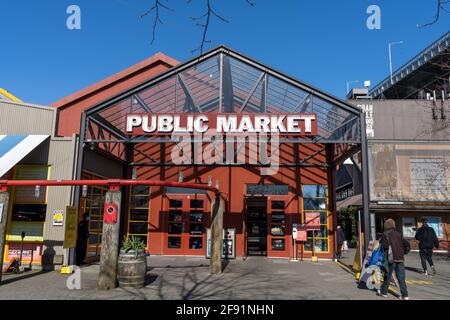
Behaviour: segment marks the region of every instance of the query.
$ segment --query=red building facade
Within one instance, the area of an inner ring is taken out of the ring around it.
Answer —
[[[182,64],[160,54],[142,67],[145,72],[138,68],[75,94],[55,104],[60,110],[58,132],[65,135],[75,132],[80,134],[77,170],[77,178],[120,178],[190,182],[217,186],[225,200],[224,230],[234,232],[233,245],[235,257],[257,255],[278,258],[307,258],[314,254],[320,258],[333,258],[335,250],[336,206],[334,179],[335,167],[360,149],[363,142],[361,134],[364,124],[360,110],[347,103],[227,48],[220,47]],[[208,252],[208,229],[210,225],[212,194],[186,189],[141,186],[133,188],[123,188],[123,235],[135,235],[145,241],[149,254],[206,256]],[[197,143],[217,161],[197,161],[170,132],[130,132],[128,119],[131,114],[160,115],[218,115],[237,116],[279,115],[284,118],[311,115],[314,129],[311,134],[269,133],[266,144],[259,145],[262,136],[246,137],[243,144],[233,143],[232,156],[224,160],[226,151],[209,140],[190,134],[192,147]],[[92,257],[98,255],[102,217],[101,198],[105,190],[79,189],[79,212],[90,211],[92,234],[96,235],[89,248]],[[293,239],[293,228],[306,229],[306,239]],[[68,124],[69,118],[73,124],[75,118],[80,118],[80,128]],[[308,219],[315,215],[317,224]],[[261,159],[261,153],[267,153],[266,159]],[[254,159],[251,150],[258,150]],[[243,154],[243,162],[236,161]]]

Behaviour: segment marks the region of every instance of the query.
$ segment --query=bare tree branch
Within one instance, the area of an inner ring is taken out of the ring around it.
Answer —
[[[200,54],[202,54],[206,43],[210,43],[210,40],[207,40],[206,36],[208,31],[211,19],[213,16],[223,21],[224,22],[228,23],[230,22],[218,14],[214,11],[211,5],[211,0],[206,0],[207,10],[205,13],[197,17],[191,17],[192,21],[197,21],[196,25],[204,29],[203,30],[200,46],[195,49],[191,50],[191,54],[192,53],[196,51],[200,51]],[[202,23],[198,21],[202,21],[203,20],[205,21]],[[190,0],[187,2],[189,3],[191,1]]]
[[[430,22],[422,25],[418,24],[417,27],[420,28],[421,28],[433,25],[434,24],[438,21],[440,17],[441,11],[445,11],[445,12],[449,13],[449,12],[445,6],[446,5],[450,3],[450,0],[436,0],[437,3],[436,14],[433,20],[433,21]]]
[[[159,16],[159,12],[160,8],[163,8],[169,11],[174,11],[173,9],[165,5],[159,0],[155,0],[154,4],[150,9],[143,13],[140,17],[143,18],[148,15],[153,11],[155,11],[155,16],[153,22],[152,35],[152,39],[151,43],[152,45],[155,39],[155,35],[157,26],[158,23],[163,24],[163,22],[160,18]]]
[[[201,41],[199,46],[195,49],[191,50],[191,54],[192,53],[199,50],[202,55],[206,43],[210,43],[211,41],[207,39],[207,35],[209,28],[211,20],[213,17],[217,18],[223,22],[228,23],[230,22],[219,14],[213,9],[211,4],[212,0],[205,0],[207,9],[205,13],[197,17],[190,17],[191,20],[195,21],[195,25],[203,29]],[[163,24],[163,22],[160,18],[160,9],[162,8],[173,12],[174,10],[166,5],[160,0],[152,0],[153,5],[145,12],[139,17],[143,18],[150,14],[154,11],[155,13],[152,30],[152,39],[151,44],[153,44],[155,40],[155,36],[158,23]],[[255,0],[245,0],[247,4],[253,7],[256,5]],[[187,0],[187,4],[191,4],[192,0]],[[167,2],[169,0],[164,0]]]

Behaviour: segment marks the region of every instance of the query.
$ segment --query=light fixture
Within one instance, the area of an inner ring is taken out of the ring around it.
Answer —
[[[378,201],[377,204],[382,205],[403,205],[403,202],[399,201]]]
[[[220,190],[220,181],[218,180],[216,180],[216,189],[219,190]]]
[[[138,168],[134,167],[132,169],[132,179],[135,180],[137,179],[137,169]]]
[[[183,182],[183,171],[179,171],[178,180],[178,182]]]
[[[40,187],[41,186],[37,185],[35,187],[35,198],[39,198],[40,196]]]
[[[82,188],[82,197],[85,198],[87,197],[88,186],[87,185],[83,185]]]
[[[213,182],[212,181],[212,176],[208,176],[208,186],[211,187]]]

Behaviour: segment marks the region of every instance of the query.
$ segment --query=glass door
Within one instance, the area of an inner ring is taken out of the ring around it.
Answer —
[[[280,253],[285,253],[287,248],[286,233],[286,225],[287,225],[285,208],[287,204],[285,200],[272,200],[272,199],[268,201],[269,203],[268,207],[269,215],[268,213],[269,234],[268,232],[269,244],[271,253],[277,255]]]
[[[206,227],[210,224],[209,213],[209,201],[205,195],[195,195],[171,194],[167,196],[166,228],[165,254],[171,254],[206,255]]]

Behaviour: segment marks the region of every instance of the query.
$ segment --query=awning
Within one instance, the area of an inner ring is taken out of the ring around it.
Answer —
[[[50,136],[48,135],[0,135],[0,177],[6,173],[12,168],[27,155],[45,140]]]
[[[346,208],[351,206],[356,207],[362,207],[362,194],[358,194],[353,196],[352,196],[336,203],[338,211],[340,209]]]

